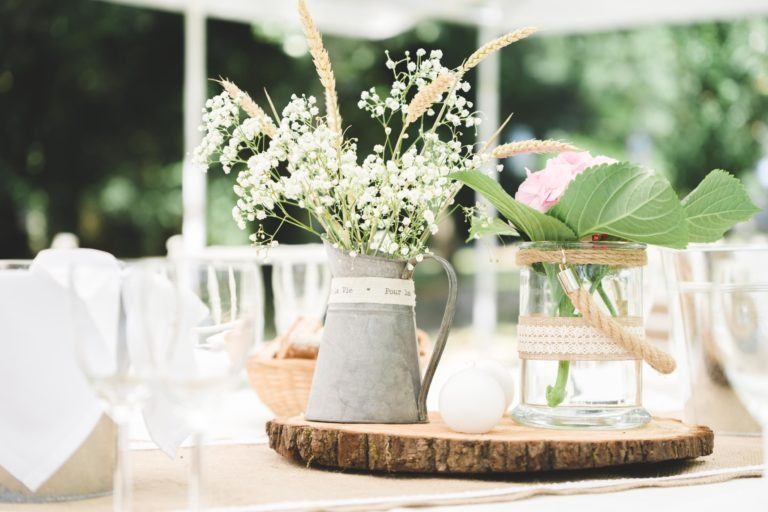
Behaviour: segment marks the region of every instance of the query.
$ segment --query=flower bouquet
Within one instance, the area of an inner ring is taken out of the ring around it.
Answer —
[[[304,2],[299,0],[299,13],[314,63],[324,91],[324,116],[315,97],[295,94],[279,115],[268,96],[270,114],[231,81],[220,80],[224,91],[207,101],[203,116],[203,139],[192,158],[204,168],[218,163],[225,173],[237,172],[234,188],[237,200],[232,213],[241,229],[256,223],[250,238],[262,250],[277,244],[276,237],[283,226],[291,225],[313,233],[326,243],[333,280],[323,335],[306,416],[311,420],[355,422],[426,422],[426,395],[450,329],[456,296],[454,271],[446,261],[430,253],[426,242],[439,228],[441,217],[449,213],[462,183],[451,178],[454,174],[479,168],[492,157],[507,156],[514,153],[572,149],[569,145],[555,141],[530,141],[489,151],[491,140],[480,147],[467,141],[481,120],[466,95],[471,86],[464,76],[487,56],[534,33],[533,27],[516,30],[484,45],[454,69],[443,65],[441,50],[419,50],[394,59],[387,52],[386,66],[392,73],[393,81],[388,91],[363,90],[356,105],[381,127],[381,141],[359,160],[357,142],[343,126],[330,58]],[[446,310],[423,382],[420,378],[414,320],[415,294],[411,277],[415,264],[428,257],[437,260],[448,273],[449,289]]]
[[[642,267],[646,261],[646,244],[682,249],[692,242],[714,242],[736,223],[749,219],[757,211],[740,182],[725,171],[715,169],[682,202],[665,178],[640,166],[582,152],[564,152],[549,160],[543,170],[530,172],[513,199],[491,178],[475,170],[451,174],[486,197],[507,221],[474,216],[472,235],[489,233],[524,236],[528,241],[516,254],[521,267],[521,308],[518,326],[518,348],[522,361],[522,399],[513,416],[527,424],[550,427],[626,428],[645,424],[651,418],[641,406],[641,364],[643,360],[662,373],[673,372],[676,363],[669,355],[644,341],[642,297]]]
[[[260,247],[273,246],[280,228],[287,224],[309,231],[348,253],[406,259],[428,252],[427,239],[438,231],[440,220],[448,211],[461,184],[449,178],[453,172],[480,168],[489,158],[488,145],[481,148],[465,140],[482,121],[465,95],[471,87],[464,75],[489,55],[536,32],[530,27],[514,31],[484,45],[455,69],[443,65],[441,50],[407,52],[398,60],[387,53],[386,66],[392,72],[393,82],[386,94],[373,88],[362,91],[357,105],[381,127],[382,140],[360,161],[356,139],[349,136],[340,115],[331,61],[303,0],[298,9],[325,96],[325,115],[321,115],[319,102],[312,96],[294,95],[279,116],[268,97],[271,116],[231,81],[219,80],[224,91],[207,101],[203,116],[204,139],[191,156],[204,169],[218,163],[226,174],[237,170],[233,216],[242,230],[255,221],[256,225],[250,240]],[[569,147],[553,141],[534,141],[540,145],[527,148],[537,152],[542,144]],[[265,226],[266,219],[277,219],[277,228],[270,231]],[[504,155],[504,148],[497,148],[494,156]]]

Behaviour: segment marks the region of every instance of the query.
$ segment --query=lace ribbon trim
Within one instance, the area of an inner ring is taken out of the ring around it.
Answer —
[[[557,360],[630,360],[637,359],[596,328],[586,325],[580,317],[557,317],[521,316],[518,325],[518,351],[521,359]],[[642,317],[624,317],[615,319],[629,331],[640,338],[644,338],[644,329]]]

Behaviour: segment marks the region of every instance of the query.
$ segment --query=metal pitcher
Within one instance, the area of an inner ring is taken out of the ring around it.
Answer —
[[[359,255],[355,257],[326,244],[330,268],[333,278],[321,344],[305,417],[311,421],[357,423],[423,423],[428,421],[426,400],[434,373],[443,351],[454,317],[456,298],[456,275],[451,265],[445,259],[432,255],[423,256],[440,262],[448,277],[448,295],[445,310],[432,355],[423,378],[420,378],[416,332],[412,269],[416,262]]]

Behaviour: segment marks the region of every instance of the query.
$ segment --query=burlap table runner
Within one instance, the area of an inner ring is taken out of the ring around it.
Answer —
[[[423,476],[380,476],[309,469],[281,458],[265,445],[222,445],[210,447],[206,453],[208,501],[210,506],[252,511],[303,510],[380,510],[396,507],[484,503],[515,500],[537,495],[609,492],[642,487],[694,485],[760,475],[761,438],[716,435],[714,455],[692,461],[607,469],[525,475],[508,475],[477,479]],[[134,510],[145,511],[183,509],[186,502],[187,452],[183,450],[175,462],[155,450],[134,451],[135,490]],[[104,497],[84,501],[42,504],[0,504],[0,511],[111,511],[111,497]]]

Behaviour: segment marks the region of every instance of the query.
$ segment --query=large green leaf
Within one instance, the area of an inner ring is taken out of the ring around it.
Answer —
[[[738,223],[747,220],[760,210],[753,204],[741,182],[726,171],[718,169],[710,172],[694,190],[682,200],[682,204],[687,220],[687,226],[689,237],[689,242],[713,242],[719,240],[729,228]]]
[[[592,167],[580,174],[573,180],[560,200],[547,212],[571,227],[579,238],[599,233],[615,236],[625,240],[675,248],[686,248],[688,238],[685,215],[677,196],[667,180],[654,173],[627,162]]]
[[[481,194],[518,230],[525,234],[532,241],[571,241],[576,239],[574,232],[565,224],[554,218],[517,201],[508,194],[504,190],[495,180],[478,171],[461,171],[450,174],[453,178],[464,183]]]

